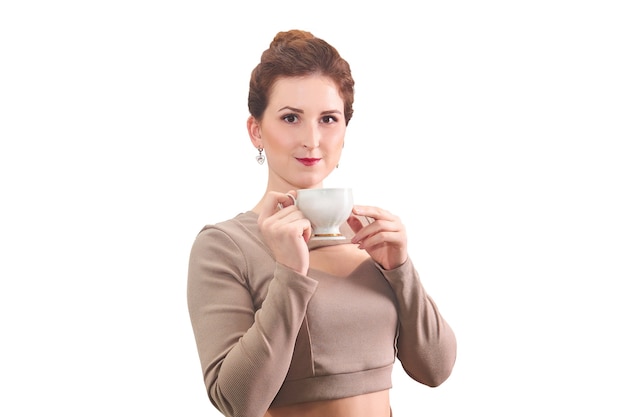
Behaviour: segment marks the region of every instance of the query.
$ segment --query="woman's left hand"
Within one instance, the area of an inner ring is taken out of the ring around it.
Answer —
[[[399,217],[379,208],[370,206],[354,206],[353,213],[347,221],[355,234],[351,242],[359,244],[359,248],[366,250],[373,260],[387,270],[396,268],[406,262],[408,256],[406,231],[404,226]],[[353,215],[365,216],[374,220],[369,224],[363,225],[359,219]]]

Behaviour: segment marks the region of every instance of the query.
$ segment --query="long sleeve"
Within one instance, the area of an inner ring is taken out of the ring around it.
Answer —
[[[398,302],[398,311],[400,324],[397,344],[398,350],[397,356],[408,375],[413,379],[419,382],[432,387],[442,384],[450,375],[456,359],[456,338],[452,330],[440,313],[435,303],[426,292],[421,283],[419,276],[410,259],[394,270],[385,270],[378,265],[381,272],[390,284]]]
[[[296,338],[305,315],[307,305],[317,286],[317,281],[301,275],[275,262],[265,251],[257,249],[243,248],[222,230],[210,227],[204,229],[197,237],[192,247],[189,264],[188,283],[188,307],[209,397],[212,403],[225,415],[231,417],[260,417],[265,413],[280,388],[289,369]],[[268,276],[263,291],[267,291],[262,306],[254,306],[260,288],[251,288],[249,279],[260,274]]]

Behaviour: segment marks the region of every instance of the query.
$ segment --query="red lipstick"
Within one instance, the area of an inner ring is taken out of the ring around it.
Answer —
[[[321,159],[322,158],[296,158],[299,162],[306,166],[312,166],[318,163]]]

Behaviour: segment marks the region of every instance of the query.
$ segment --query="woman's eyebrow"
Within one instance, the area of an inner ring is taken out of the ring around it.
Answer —
[[[292,111],[296,113],[303,113],[305,112],[301,109],[295,108],[290,106],[286,106],[278,110],[279,112],[284,110],[288,110]]]
[[[278,112],[280,112],[284,110],[289,110],[295,113],[303,114],[305,112],[301,109],[289,106],[286,106],[279,109]],[[320,113],[323,115],[332,114],[338,114],[342,115],[343,114],[340,110],[336,110],[334,109],[332,110],[326,110]]]
[[[327,111],[323,111],[321,114],[325,115],[330,114],[338,114],[342,115],[343,113],[339,110],[325,110]]]

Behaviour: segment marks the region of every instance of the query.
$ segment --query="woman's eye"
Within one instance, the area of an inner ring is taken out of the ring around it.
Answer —
[[[322,123],[326,124],[333,123],[337,121],[337,118],[334,116],[327,115],[322,117]]]
[[[298,121],[298,117],[294,114],[289,114],[284,116],[283,115],[283,120],[287,122],[288,123],[294,123]]]

